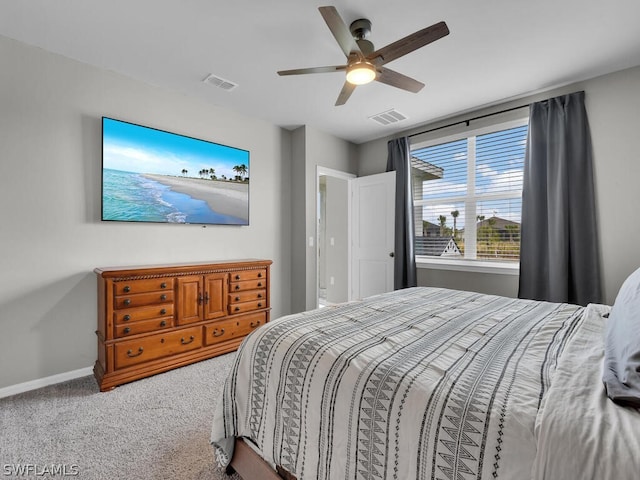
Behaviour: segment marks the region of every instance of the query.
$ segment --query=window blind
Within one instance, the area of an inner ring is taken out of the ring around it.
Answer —
[[[415,212],[416,255],[463,258],[473,260],[519,261],[521,206],[524,158],[528,128],[526,124],[520,126],[412,150],[412,171]]]

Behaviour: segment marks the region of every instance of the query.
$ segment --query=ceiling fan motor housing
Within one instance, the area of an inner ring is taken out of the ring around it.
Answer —
[[[374,46],[372,42],[365,39],[371,32],[372,23],[367,19],[358,19],[351,23],[349,28],[351,33],[363,54],[367,56],[375,51]]]
[[[371,32],[371,28],[372,26],[371,22],[367,19],[359,19],[352,22],[349,27],[350,31],[355,39],[357,40],[366,38]]]

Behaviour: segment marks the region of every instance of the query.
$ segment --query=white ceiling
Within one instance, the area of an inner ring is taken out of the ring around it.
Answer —
[[[305,124],[354,142],[360,143],[450,115],[640,64],[640,0],[335,0],[331,3],[300,0],[67,0],[0,0],[0,34],[80,61],[187,94],[290,129]],[[444,19],[452,33],[447,36],[387,65],[426,84],[418,95],[378,83],[358,87],[345,106],[333,106],[344,81],[342,73],[279,77],[276,70],[346,63],[344,56],[316,8],[321,5],[335,5],[346,24],[362,16],[373,21],[371,40],[377,48]],[[367,117],[394,108],[409,118],[391,127],[383,127]],[[240,85],[228,92],[201,82],[210,72]]]

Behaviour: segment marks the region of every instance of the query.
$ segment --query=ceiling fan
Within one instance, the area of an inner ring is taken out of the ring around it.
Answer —
[[[319,10],[327,25],[347,58],[347,64],[278,71],[279,75],[294,75],[315,73],[346,72],[346,80],[336,102],[336,106],[345,104],[357,86],[376,81],[415,93],[419,92],[425,85],[414,79],[383,66],[392,61],[439,39],[449,34],[449,30],[445,22],[440,22],[418,31],[375,51],[373,44],[366,38],[371,30],[371,22],[366,19],[359,19],[352,22],[348,28],[334,6],[322,6]]]

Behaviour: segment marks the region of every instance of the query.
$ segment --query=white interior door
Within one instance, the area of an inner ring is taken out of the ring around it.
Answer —
[[[394,246],[395,224],[395,171],[352,179],[349,183],[351,190],[351,299],[354,300],[394,290]]]

